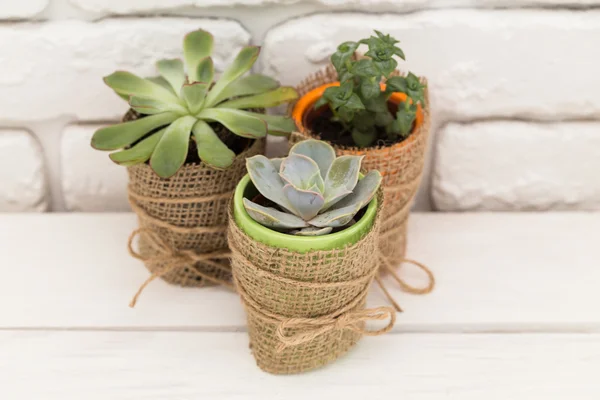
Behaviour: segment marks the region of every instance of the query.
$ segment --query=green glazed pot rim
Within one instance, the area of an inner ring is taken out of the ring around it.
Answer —
[[[362,237],[368,233],[373,225],[377,211],[378,205],[378,200],[377,195],[372,199],[361,219],[356,223],[350,227],[339,232],[320,236],[299,236],[286,234],[275,231],[261,225],[252,219],[247,212],[243,204],[243,200],[246,189],[252,183],[247,173],[238,184],[235,191],[233,208],[235,221],[240,228],[248,235],[259,242],[276,247],[303,252],[311,250],[327,250],[346,247],[359,241]]]

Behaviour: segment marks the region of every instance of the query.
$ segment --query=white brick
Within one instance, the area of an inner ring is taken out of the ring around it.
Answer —
[[[164,0],[130,0],[126,1],[118,0],[71,0],[72,3],[83,10],[97,12],[114,12],[123,14],[144,11],[153,11],[174,9],[180,7],[197,7],[201,8],[218,7],[252,6],[289,5],[307,3],[307,0],[172,0],[168,1]],[[362,9],[366,9],[383,6],[405,9],[411,6],[420,5],[425,5],[430,1],[426,0],[405,0],[399,3],[397,0],[314,0],[309,2],[316,5],[336,7],[353,7]]]
[[[196,7],[200,8],[219,7],[252,6],[257,7],[261,6],[266,7],[274,5],[299,5],[308,3],[315,6],[329,7],[333,9],[346,9],[376,11],[403,11],[424,8],[464,7],[487,7],[498,6],[509,7],[532,6],[586,6],[600,4],[600,0],[462,0],[326,0],[314,0],[310,1],[302,0],[168,0],[69,0],[78,8],[88,11],[105,13],[110,12],[123,14],[139,12],[145,12],[171,10],[182,7]]]
[[[48,207],[43,155],[37,142],[29,132],[19,129],[0,129],[0,212],[12,212],[45,211]]]
[[[500,211],[545,210],[600,210],[600,181],[597,176],[600,169],[600,122],[575,122],[551,124],[500,121],[469,124],[448,124],[438,135],[433,183],[433,197],[436,207],[443,211],[485,210]]]
[[[126,190],[128,181],[126,168],[113,163],[108,156],[109,152],[103,152],[92,149],[90,145],[90,141],[93,134],[101,125],[72,125],[65,128],[61,142],[61,182],[66,210],[91,212],[100,211],[126,211],[130,210],[127,200]]]
[[[581,117],[600,116],[600,80],[596,78],[600,57],[596,42],[590,38],[600,37],[600,11],[584,12],[527,10],[437,10],[427,12],[403,15],[375,15],[355,13],[321,14],[292,20],[272,29],[266,36],[263,49],[262,68],[266,73],[272,73],[287,84],[295,84],[328,60],[328,55],[341,42],[366,37],[375,29],[390,33],[400,40],[409,61],[400,66],[429,78],[432,96],[432,103],[436,116],[463,120],[494,116],[553,119],[565,117]]]
[[[32,17],[41,12],[48,6],[48,0],[3,0],[0,4],[0,19],[8,19]]]
[[[218,69],[231,60],[243,46],[249,43],[249,34],[236,22],[230,20],[174,18],[147,18],[143,19],[112,19],[96,22],[60,21],[47,23],[0,25],[0,46],[3,60],[0,64],[0,109],[13,120],[36,120],[47,119],[62,115],[70,115],[80,119],[97,120],[118,118],[127,108],[125,103],[112,92],[102,81],[102,77],[118,69],[131,71],[144,76],[156,75],[154,64],[160,58],[181,57],[182,38],[187,32],[200,28],[206,29],[215,35],[215,63]]]

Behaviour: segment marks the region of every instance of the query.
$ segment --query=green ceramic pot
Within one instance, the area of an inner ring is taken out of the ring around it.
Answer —
[[[312,237],[291,235],[278,232],[272,230],[259,224],[250,217],[243,205],[243,197],[251,199],[259,193],[251,182],[249,175],[246,175],[237,185],[234,197],[234,218],[239,227],[248,235],[259,242],[275,247],[287,249],[304,253],[313,250],[330,250],[344,247],[355,243],[368,233],[373,225],[377,211],[377,196],[375,196],[369,204],[363,216],[357,223],[342,231],[325,235]]]

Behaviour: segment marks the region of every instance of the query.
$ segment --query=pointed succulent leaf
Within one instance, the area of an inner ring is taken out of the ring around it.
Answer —
[[[231,65],[226,69],[210,91],[207,97],[206,106],[209,107],[213,107],[216,103],[223,90],[231,83],[248,71],[254,64],[260,52],[260,48],[253,46],[247,46],[240,51]]]
[[[150,164],[153,170],[162,178],[168,178],[175,174],[181,167],[184,163],[188,152],[191,129],[196,122],[195,118],[191,116],[184,116],[173,122],[166,130],[161,139],[158,143],[150,159]]]
[[[364,148],[372,145],[377,138],[377,133],[373,126],[370,128],[363,131],[358,129],[353,129],[351,135],[354,142],[359,148]]]
[[[325,179],[331,165],[336,157],[335,151],[332,146],[325,142],[313,139],[309,139],[300,142],[294,145],[290,150],[290,154],[299,154],[304,155],[315,161],[319,168],[322,178]]]
[[[208,84],[201,82],[197,82],[190,84],[184,84],[181,89],[181,96],[186,102],[189,112],[195,114],[199,112],[205,99],[208,88]]]
[[[244,206],[250,217],[260,224],[271,228],[280,229],[291,229],[308,227],[308,224],[300,218],[294,215],[276,210],[275,208],[261,206],[245,198],[243,200]]]
[[[100,129],[94,133],[91,143],[92,147],[101,150],[118,150],[135,142],[153,130],[169,124],[179,117],[176,113],[168,112],[141,118],[136,120],[115,125]]]
[[[187,109],[179,104],[162,102],[154,99],[132,96],[129,101],[130,107],[136,111],[142,114],[150,115],[155,114],[166,112],[174,112],[180,115],[184,115],[188,113]]]
[[[352,192],[357,183],[359,175],[361,163],[363,156],[340,156],[334,160],[327,174],[325,181],[325,208],[329,208],[348,194]]]
[[[177,94],[183,85],[186,81],[186,77],[183,62],[178,59],[167,59],[165,60],[161,60],[157,62],[157,68],[160,74],[170,85]]]
[[[202,59],[198,65],[197,70],[196,77],[198,82],[203,82],[207,84],[207,87],[213,81],[214,77],[214,65],[213,61],[211,57],[207,57]]]
[[[366,176],[359,180],[352,193],[342,199],[333,206],[332,210],[351,206],[359,210],[361,209],[369,203],[375,195],[382,181],[382,177],[379,171],[374,170],[369,172]]]
[[[139,77],[128,72],[118,71],[104,78],[105,83],[119,94],[149,98],[157,100],[179,104],[181,103],[177,96],[160,85]]]
[[[316,162],[306,156],[299,154],[290,154],[281,164],[280,172],[279,173],[282,179],[292,185],[299,189],[307,189],[316,183],[313,181],[313,176],[319,173],[319,167]]]
[[[157,77],[152,77],[144,78],[147,80],[151,82],[159,85],[176,95],[176,93],[168,82],[161,76],[155,76]]]
[[[215,168],[220,169],[228,168],[232,164],[236,154],[228,148],[219,138],[211,127],[204,121],[200,120],[197,121],[192,130],[193,136],[196,142],[198,154],[201,160],[207,164]]]
[[[166,129],[163,129],[142,140],[131,148],[110,154],[109,156],[112,161],[120,165],[129,166],[143,163],[150,159],[150,157],[156,146],[162,137]]]
[[[266,198],[274,202],[280,206],[293,213],[290,203],[284,195],[283,192],[284,182],[279,175],[279,170],[275,168],[273,163],[269,159],[262,155],[257,155],[247,159],[246,162],[248,173],[256,189]]]
[[[290,87],[281,87],[274,90],[255,95],[236,98],[219,104],[218,107],[223,108],[248,109],[249,108],[266,108],[273,107],[294,100],[298,98],[298,94],[294,88]]]
[[[194,82],[201,81],[197,75],[199,63],[205,58],[210,56],[212,54],[214,38],[211,34],[202,30],[197,30],[186,35],[183,44],[184,56],[189,76],[190,82]]]
[[[289,201],[299,217],[306,221],[315,217],[324,205],[324,197],[318,192],[299,189],[290,184],[286,184],[283,189],[284,194]]]
[[[336,52],[331,55],[331,61],[335,68],[339,70],[345,65],[346,61],[350,59],[354,54],[360,43],[348,41],[343,43],[339,45]]]
[[[196,115],[200,119],[219,122],[235,134],[243,137],[252,138],[258,138],[266,136],[267,132],[267,123],[260,119],[244,111],[232,109],[209,108],[201,111]]]
[[[342,227],[347,225],[352,220],[354,216],[358,211],[354,206],[350,206],[346,207],[333,210],[330,210],[318,215],[314,218],[307,222],[311,225],[318,227]]]
[[[268,134],[276,136],[283,136],[287,135],[296,130],[296,125],[292,118],[284,116],[274,115],[270,115],[252,112],[246,112],[246,114],[256,117],[262,120],[267,123],[268,129]]]
[[[234,97],[238,97],[259,94],[278,88],[279,84],[275,79],[261,74],[253,74],[238,78],[227,86],[221,93],[215,101],[215,105],[222,101]]]
[[[320,236],[331,233],[333,229],[334,228],[328,227],[320,228],[312,227],[309,227],[298,230],[291,232],[292,234],[300,236]]]

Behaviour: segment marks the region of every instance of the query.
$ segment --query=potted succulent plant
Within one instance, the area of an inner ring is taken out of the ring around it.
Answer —
[[[387,332],[394,323],[394,309],[387,307],[365,310],[367,290],[377,271],[379,261],[373,255],[377,250],[381,197],[377,195],[382,177],[377,170],[360,177],[362,156],[336,156],[333,147],[321,141],[307,140],[294,145],[287,158],[270,160],[260,154],[247,159],[248,175],[241,180],[235,191],[229,233],[234,281],[247,311],[251,347],[259,367],[266,371],[277,374],[297,373],[322,366],[334,360],[351,348],[364,334],[375,335]],[[390,318],[388,326],[376,332],[365,331],[365,320]]]
[[[268,134],[287,134],[295,128],[291,118],[266,115],[263,109],[291,101],[297,97],[296,91],[289,87],[281,87],[273,78],[256,74],[246,75],[256,61],[260,48],[252,46],[244,47],[217,80],[212,60],[213,36],[200,29],[187,35],[183,41],[184,61],[178,59],[157,61],[158,77],[144,79],[128,72],[118,71],[104,78],[106,84],[129,103],[130,109],[122,123],[100,129],[93,136],[91,144],[95,149],[111,151],[110,159],[128,168],[130,204],[139,217],[140,227],[130,238],[130,250],[133,255],[143,260],[152,273],[151,279],[160,276],[168,282],[188,286],[198,286],[208,283],[227,283],[230,277],[226,238],[228,203],[235,185],[246,173],[244,158],[264,152],[264,137]],[[131,239],[140,233],[140,253],[131,248]]]
[[[410,72],[405,76],[397,71],[398,62],[396,58],[405,59],[403,51],[397,46],[398,41],[389,35],[376,31],[376,35],[359,41],[342,43],[331,57],[331,65],[306,79],[298,88],[301,98],[289,108],[299,131],[291,136],[291,144],[312,137],[328,141],[333,145],[338,155],[364,155],[363,167],[367,170],[378,169],[383,176],[383,187],[386,192],[381,242],[382,264],[389,270],[403,261],[406,243],[406,224],[411,203],[419,184],[423,168],[429,125],[429,106],[426,80]],[[368,47],[364,56],[357,53],[361,45]]]

